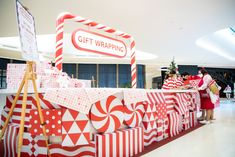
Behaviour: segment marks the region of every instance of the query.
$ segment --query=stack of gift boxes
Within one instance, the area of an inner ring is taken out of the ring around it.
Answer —
[[[142,152],[145,147],[178,134],[182,131],[196,126],[196,111],[197,101],[195,98],[197,93],[178,93],[146,92],[146,100],[135,102],[129,102],[133,99],[126,101],[123,92],[114,94],[108,90],[103,94],[97,91],[95,93],[102,94],[100,101],[95,94],[93,89],[89,89],[90,93],[86,93],[96,102],[91,107],[87,114],[60,106],[60,105],[50,102],[44,99],[44,94],[39,94],[40,102],[44,118],[47,136],[49,136],[49,146],[51,156],[97,156],[101,157],[106,156],[134,156]],[[42,134],[42,129],[40,125],[39,114],[36,107],[36,99],[34,93],[28,97],[27,103],[25,131],[23,137],[22,156],[47,156],[47,148],[45,144],[45,139]],[[14,142],[18,135],[20,114],[21,110],[22,96],[20,96],[19,107],[14,112],[4,138],[5,154],[16,154],[16,149],[15,144],[10,145],[12,148],[6,146]],[[2,125],[6,119],[10,107],[15,96],[7,96],[7,103],[3,110],[1,120]],[[42,77],[45,71],[40,71]],[[130,93],[135,94],[132,90]]]
[[[43,63],[37,63],[33,68],[35,72],[37,75],[36,83],[38,88],[69,88],[67,87],[74,88],[90,88],[91,86],[91,80],[85,80],[73,78],[71,78],[66,74],[68,73],[58,71],[54,66],[53,68],[51,64],[46,62],[41,62]],[[8,64],[7,67],[7,80],[6,78],[7,85],[7,89],[18,89],[23,79],[26,69],[27,64]],[[31,81],[29,81],[29,85],[28,86],[29,90],[33,90],[33,86]]]

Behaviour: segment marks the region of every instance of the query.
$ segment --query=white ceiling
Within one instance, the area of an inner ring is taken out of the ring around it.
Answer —
[[[234,60],[225,57],[218,53],[213,53],[196,45],[196,40],[202,37],[222,29],[235,26],[235,0],[20,0],[29,10],[33,15],[35,19],[37,35],[55,34],[55,21],[59,13],[66,11],[98,22],[128,33],[132,35],[135,39],[137,49],[157,56],[155,59],[143,61],[137,60],[137,63],[142,63],[153,66],[165,66],[169,64],[173,57],[174,57],[177,64],[190,64],[202,66],[235,68]],[[18,35],[16,20],[15,5],[15,0],[0,0],[0,37],[9,37]],[[104,59],[90,60],[67,56],[65,61],[80,62],[107,62],[114,63],[113,59],[109,61]],[[0,56],[16,58],[20,57],[19,53],[7,50],[0,49]],[[66,22],[65,33],[70,33],[77,28],[82,26],[73,22]],[[229,56],[235,58],[235,46],[230,44],[229,52]],[[55,42],[47,43],[51,47],[55,47]],[[114,62],[120,62],[118,59]]]

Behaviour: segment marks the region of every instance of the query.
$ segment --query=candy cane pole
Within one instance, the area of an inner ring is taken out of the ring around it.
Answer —
[[[76,22],[83,23],[81,24],[87,25],[96,29],[98,29],[108,33],[114,34],[125,39],[129,39],[131,44],[130,43],[131,57],[131,78],[132,88],[136,88],[136,72],[137,68],[136,68],[135,49],[135,43],[134,38],[130,35],[121,31],[111,28],[102,24],[98,24],[97,22],[78,16],[76,16],[70,13],[65,12],[63,13],[62,13],[58,16],[56,24],[56,48],[55,61],[55,65],[58,70],[62,71],[62,64],[63,58],[62,54],[63,50],[63,41],[64,25],[64,21],[67,20],[72,20]]]

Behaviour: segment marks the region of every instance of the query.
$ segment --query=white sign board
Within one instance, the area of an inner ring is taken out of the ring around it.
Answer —
[[[18,0],[16,2],[16,5],[17,19],[19,30],[20,40],[21,44],[22,56],[23,58],[29,61],[35,61],[39,60],[39,55],[37,52],[37,46],[36,35],[34,18],[23,6]]]

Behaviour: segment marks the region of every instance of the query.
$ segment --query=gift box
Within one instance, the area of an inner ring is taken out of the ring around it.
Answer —
[[[17,89],[19,88],[22,81],[24,77],[26,70],[27,65],[25,64],[7,64],[7,74],[6,81],[8,90],[9,89]],[[33,90],[33,86],[32,81],[28,81],[28,88],[29,90]],[[36,84],[39,88],[39,84],[38,81],[36,81]],[[34,67],[33,67],[34,69],[36,68]]]
[[[63,109],[62,112],[63,113],[62,118],[62,146],[73,146],[89,144],[90,142],[90,123],[89,119],[87,115],[70,109]]]
[[[76,110],[82,113],[89,114],[90,109],[92,105],[92,104],[85,89],[84,88],[72,89],[65,88],[61,88],[59,89],[51,89],[47,90],[43,98],[48,101],[57,104],[61,105],[60,106],[75,110]]]
[[[91,80],[87,80],[79,79],[71,78],[69,81],[68,87],[75,88],[91,88]]]
[[[195,111],[193,110],[198,111],[199,111],[201,105],[200,96],[199,92],[193,92],[192,94],[191,92],[192,98],[192,107],[190,109],[191,111]]]
[[[50,150],[51,157],[82,157],[89,156],[94,157],[95,155],[95,142],[92,141],[90,144],[86,145],[75,146],[71,147],[63,146],[60,144],[52,144],[49,146]]]
[[[165,100],[167,107],[167,114],[169,114],[173,112],[175,112],[175,93],[164,93]]]
[[[54,136],[61,136],[62,134],[61,126],[62,116],[62,110],[60,109],[42,109],[42,114],[44,119],[46,131],[46,135],[49,136],[49,135]],[[30,123],[29,132],[33,135],[41,135],[43,134],[38,111],[39,110],[33,109],[31,110],[30,111]]]
[[[17,152],[18,138],[19,126],[14,124],[10,124],[5,131],[4,138],[3,136],[4,152],[4,157],[17,157]]]
[[[143,124],[145,130],[148,131],[149,131],[156,128],[156,119],[157,117],[156,112],[156,108],[155,104],[145,104],[144,107],[145,111],[142,124]]]
[[[12,117],[10,119],[9,123],[12,124],[20,125],[21,116],[22,108],[23,96],[19,96],[17,103],[14,109]],[[14,95],[10,95],[6,97],[6,104],[3,109],[1,115],[1,125],[0,127],[3,127],[6,120],[11,107],[15,97]],[[24,125],[25,127],[29,127],[29,114],[30,110],[32,107],[32,98],[33,97],[29,96],[27,98],[25,114],[25,123]]]
[[[176,112],[172,112],[174,113],[169,114],[169,133],[170,137],[172,137],[178,134],[180,133],[178,132],[181,132],[183,128],[182,121],[182,116],[181,116]]]
[[[186,130],[190,128],[190,120],[189,111],[187,112],[183,115],[183,123],[182,121],[183,125],[183,130]]]
[[[157,141],[157,128],[151,130],[150,131],[144,130],[144,146],[148,146],[152,144],[152,143]]]
[[[38,136],[32,135],[29,133],[24,133],[23,136],[23,144],[21,148],[21,156],[24,157],[31,157],[35,156],[40,157],[47,157],[47,152],[46,141],[44,136]]]
[[[166,102],[164,94],[161,92],[149,92],[147,93],[148,101],[149,103],[154,104],[165,104]]]
[[[120,156],[127,156],[127,157],[136,155],[137,154],[142,152],[144,148],[143,129],[142,127],[135,127],[137,128],[133,128],[124,130],[117,131],[113,133],[107,133],[102,135],[98,134],[95,135],[96,147],[96,157],[101,157]]]
[[[157,128],[157,141],[160,141],[169,137],[169,121],[167,117],[166,118],[158,119],[156,120]]]
[[[191,111],[189,112],[190,120],[190,127],[195,127],[197,124],[197,111]]]
[[[44,94],[40,93],[39,92],[38,97],[39,95],[40,105],[42,109],[57,109],[61,108],[60,105],[59,105],[55,103],[50,102],[44,99]],[[37,109],[36,95],[34,93],[32,96],[32,109]]]
[[[187,108],[188,104],[186,103],[190,103],[190,97],[189,99],[187,93],[176,93],[174,99],[175,97],[175,106],[174,106],[176,111],[180,114],[178,115],[184,115],[188,110],[188,106]]]

